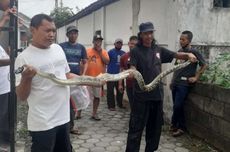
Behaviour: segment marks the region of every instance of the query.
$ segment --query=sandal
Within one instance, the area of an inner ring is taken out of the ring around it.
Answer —
[[[82,118],[81,116],[76,116],[75,119],[78,120]]]
[[[177,130],[177,128],[172,125],[169,127],[169,131],[172,132],[176,132]]]
[[[184,134],[184,131],[180,129],[178,129],[178,130],[172,133],[173,138],[174,137],[178,137]]]
[[[78,129],[71,129],[70,132],[71,134],[80,135],[81,135],[81,131],[80,133]]]
[[[91,119],[96,121],[100,121],[101,119],[97,116],[92,116]]]

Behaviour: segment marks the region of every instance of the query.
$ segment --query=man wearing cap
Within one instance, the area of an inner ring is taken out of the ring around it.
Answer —
[[[105,68],[106,66],[109,62],[109,57],[107,51],[101,48],[103,38],[102,37],[100,34],[95,34],[93,38],[93,47],[87,49],[88,63],[88,67],[86,71],[86,75],[97,77],[98,75],[105,72]],[[93,96],[93,109],[91,119],[97,121],[102,120],[98,117],[97,113],[97,110],[99,106],[100,99],[100,95],[101,87],[88,86],[90,94]]]
[[[146,143],[145,152],[152,152],[158,149],[159,141],[161,133],[161,129],[163,122],[163,87],[161,83],[153,90],[149,92],[145,92],[140,89],[136,81],[134,83],[134,99],[131,112],[127,143],[126,152],[139,152],[142,133],[146,126]],[[156,76],[160,74],[161,70],[161,64],[171,62],[174,58],[186,60],[190,60],[192,62],[196,62],[196,57],[191,53],[178,53],[170,51],[166,49],[155,44],[154,34],[153,36],[154,28],[152,22],[148,22],[140,24],[139,28],[138,39],[138,43],[134,49],[131,52],[130,64],[132,69],[138,70],[142,75],[146,84],[150,83]],[[132,75],[129,76],[132,77]]]
[[[68,42],[61,43],[60,45],[64,51],[70,68],[72,74],[73,73],[79,75],[85,75],[85,74],[87,67],[87,55],[86,50],[84,46],[77,42],[78,34],[78,30],[76,26],[70,26],[67,28],[66,35],[68,38]],[[74,119],[75,115],[74,108],[75,103],[70,101],[70,107],[71,105],[70,112],[70,133],[76,134],[80,134],[79,133],[77,128],[74,128]],[[77,118],[80,118],[81,116],[81,111],[78,111],[78,115]],[[73,87],[72,89],[74,89]]]
[[[123,54],[125,54],[126,53],[122,50],[121,49],[123,44],[123,40],[119,38],[115,40],[114,44],[115,48],[111,49],[108,53],[109,55],[110,61],[107,68],[107,72],[111,74],[116,74],[120,72],[120,59]],[[115,109],[115,101],[114,88],[116,88],[116,96],[117,106],[121,108],[123,108],[122,99],[123,101],[123,91],[119,90],[119,85],[118,81],[114,82],[107,82],[107,103],[109,110],[114,111]]]

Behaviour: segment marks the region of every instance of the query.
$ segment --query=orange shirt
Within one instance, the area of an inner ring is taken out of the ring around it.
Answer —
[[[101,73],[104,73],[105,72],[105,68],[106,66],[103,62],[97,51],[92,48],[88,48],[87,50],[88,62],[88,67],[86,71],[86,75],[93,76],[97,76]],[[107,51],[102,49],[102,54],[105,58],[109,59],[109,57]]]

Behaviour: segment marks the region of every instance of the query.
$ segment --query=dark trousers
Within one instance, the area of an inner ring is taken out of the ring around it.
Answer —
[[[5,144],[9,144],[10,142],[10,137],[9,120],[9,101],[8,103],[10,93],[4,93],[6,94],[1,94],[0,97],[0,145]]]
[[[131,87],[126,87],[126,91],[128,98],[130,106],[131,111],[132,110],[133,100],[133,88]]]
[[[184,130],[186,129],[185,124],[184,107],[184,105],[190,89],[190,87],[188,86],[174,85],[176,86],[173,86],[172,90],[173,106],[173,113],[171,122],[173,126],[178,128]]]
[[[118,89],[118,81],[114,82],[107,82],[107,100],[108,108],[115,108],[115,101],[114,88],[116,88],[116,98],[117,104],[119,107],[123,107],[122,103],[123,97],[123,92],[120,92]]]
[[[129,128],[127,142],[126,152],[139,152],[142,134],[145,126],[146,128],[146,134],[145,138],[146,142],[145,152],[152,152],[158,149],[159,142],[161,133],[161,129],[163,122],[163,101],[138,101],[140,100],[134,98],[134,100],[130,117]]]
[[[69,123],[62,125],[46,131],[41,131],[35,132],[31,131],[30,133],[32,137],[32,141],[31,152],[72,152],[72,147],[70,142],[69,129]]]
[[[70,98],[70,125],[69,123],[70,127],[70,130],[74,128],[74,125],[75,113],[73,105],[71,102],[72,102]]]

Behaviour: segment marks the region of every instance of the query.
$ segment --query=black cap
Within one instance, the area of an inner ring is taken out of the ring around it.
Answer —
[[[153,24],[150,22],[144,22],[146,23],[141,23],[139,27],[139,31],[142,32],[156,31],[154,29],[154,28]]]
[[[97,40],[98,39],[103,40],[102,36],[99,34],[97,34],[93,36],[93,41]]]
[[[66,31],[66,33],[68,33],[72,31],[74,31],[78,32],[78,30],[76,26],[69,26]]]

